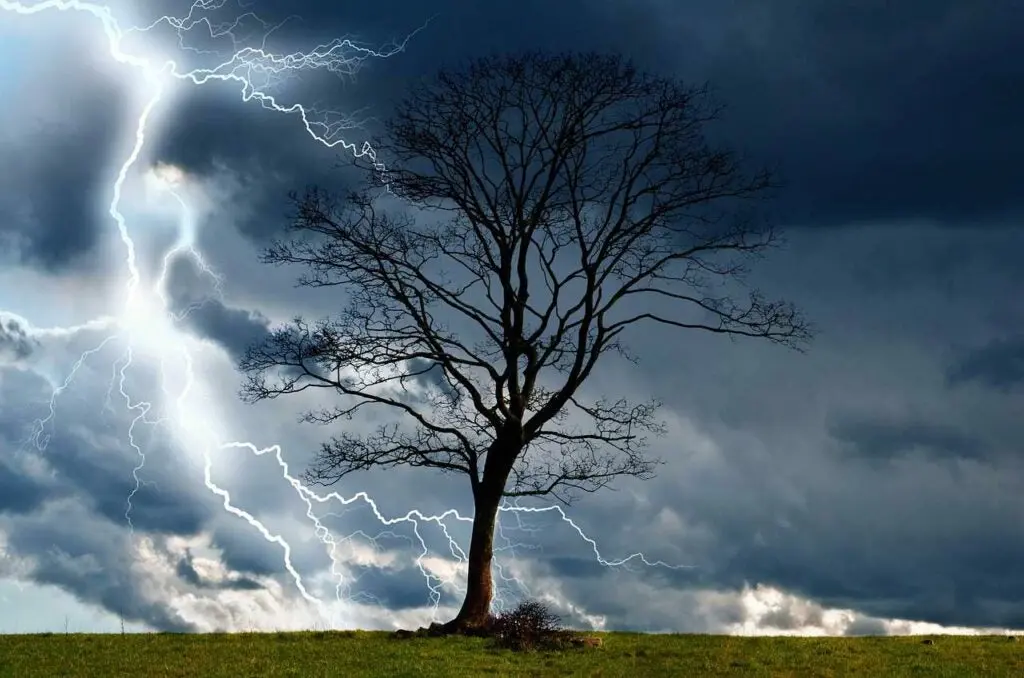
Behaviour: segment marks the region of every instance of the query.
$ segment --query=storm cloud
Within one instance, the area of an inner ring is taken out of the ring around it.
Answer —
[[[953,384],[976,381],[982,384],[995,388],[1008,390],[1024,384],[1024,338],[1015,338],[993,340],[986,345],[967,352],[958,359],[948,372],[949,381]]]
[[[79,34],[58,31],[57,49],[42,49],[36,58],[23,60],[26,72],[10,90],[0,75],[0,96],[7,102],[17,102],[16,110],[7,105],[0,114],[6,133],[0,134],[0,155],[5,162],[0,178],[0,265],[24,264],[55,273],[69,267],[96,265],[90,258],[106,225],[104,203],[110,199],[108,187],[113,174],[112,157],[125,117],[127,98],[125,88],[101,71],[93,71],[86,77],[72,77],[67,66],[75,54],[88,53],[91,42]],[[8,32],[0,28],[0,41]]]
[[[352,131],[352,139],[367,139],[409,82],[478,55],[520,50],[621,50],[644,67],[696,83],[709,82],[726,110],[711,134],[740,148],[751,164],[775,167],[786,187],[771,209],[777,219],[791,226],[837,226],[873,220],[933,219],[965,226],[1020,217],[1023,207],[1013,158],[1024,152],[1024,134],[1017,122],[1024,114],[1024,95],[1016,85],[1024,76],[1016,27],[1024,20],[1024,10],[1014,3],[909,2],[821,3],[804,1],[768,8],[757,1],[666,3],[656,1],[589,3],[576,0],[555,5],[538,1],[467,7],[452,0],[436,0],[428,5],[402,0],[384,18],[365,5],[332,9],[317,3],[296,3],[295,10],[305,20],[287,24],[274,37],[282,46],[326,36],[325,26],[357,25],[364,42],[385,44],[431,22],[411,40],[407,49],[430,58],[409,58],[407,52],[382,61],[367,61],[353,84],[321,79],[302,85],[313,90],[313,98],[363,112],[366,132]],[[322,152],[295,144],[301,133],[289,121],[256,108],[240,111],[230,98],[199,90],[187,98],[161,142],[161,156],[203,173],[221,162],[254,182],[251,198],[281,213],[285,190],[330,177]],[[255,219],[245,226],[257,237],[275,220]],[[247,141],[259,130],[264,138],[258,149]]]

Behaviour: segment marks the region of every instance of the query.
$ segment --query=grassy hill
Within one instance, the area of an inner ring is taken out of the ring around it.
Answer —
[[[963,637],[760,638],[698,635],[595,634],[603,639],[603,647],[574,649],[556,653],[519,653],[492,649],[485,640],[473,638],[426,638],[396,639],[386,632],[304,632],[189,635],[169,634],[105,635],[74,634],[0,635],[0,676],[17,678],[67,676],[187,676],[191,677],[296,676],[311,677],[328,676],[453,677],[462,676],[803,676],[1024,676],[1024,643],[1005,636]]]

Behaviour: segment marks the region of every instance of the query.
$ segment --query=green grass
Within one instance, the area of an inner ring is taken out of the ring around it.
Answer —
[[[483,638],[420,638],[397,640],[382,632],[303,632],[299,633],[182,635],[174,634],[98,635],[76,634],[0,635],[0,676],[24,678],[35,676],[194,676],[198,677],[295,676],[390,676],[394,677],[519,676],[843,676],[1024,676],[1024,642],[1014,642],[1003,636],[972,637],[938,636],[930,646],[919,637],[808,638],[761,638],[697,635],[594,634],[604,638],[604,647],[568,650],[558,653],[516,653],[491,649]]]

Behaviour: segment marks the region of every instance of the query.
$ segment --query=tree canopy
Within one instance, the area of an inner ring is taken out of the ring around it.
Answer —
[[[661,432],[656,402],[586,395],[582,387],[607,354],[635,360],[626,341],[630,331],[643,325],[755,338],[799,348],[812,332],[792,303],[771,300],[744,285],[748,263],[779,242],[771,225],[759,218],[759,204],[775,185],[769,171],[747,171],[735,151],[709,142],[705,129],[721,113],[706,90],[642,71],[616,54],[533,54],[484,58],[415,85],[387,120],[379,154],[388,158],[385,172],[378,163],[361,164],[367,181],[355,190],[337,193],[314,187],[294,197],[296,210],[289,239],[276,242],[265,252],[265,262],[302,266],[301,286],[338,289],[346,305],[336,316],[311,322],[299,318],[247,353],[241,366],[248,375],[242,395],[254,401],[321,387],[343,396],[337,405],[307,414],[307,421],[330,423],[376,407],[396,415],[368,434],[344,431],[325,443],[307,475],[328,485],[357,470],[405,465],[468,475],[477,507],[478,569],[487,566],[487,604],[494,515],[502,497],[553,495],[563,501],[603,487],[618,476],[650,477],[657,462],[645,456],[645,436]]]

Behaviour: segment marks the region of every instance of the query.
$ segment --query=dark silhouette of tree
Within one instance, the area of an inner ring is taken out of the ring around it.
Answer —
[[[337,317],[310,324],[300,318],[248,352],[240,366],[248,376],[242,395],[251,402],[321,387],[342,395],[342,405],[306,415],[309,422],[331,423],[374,406],[398,415],[367,436],[344,432],[323,445],[306,477],[327,485],[356,470],[409,465],[468,475],[475,506],[465,601],[446,630],[468,632],[486,626],[492,597],[492,537],[502,498],[551,495],[564,502],[604,487],[617,476],[649,478],[658,462],[644,456],[645,435],[661,433],[655,402],[584,398],[580,389],[602,357],[615,352],[626,357],[625,331],[642,324],[760,338],[798,348],[811,335],[808,325],[790,303],[770,301],[749,289],[736,301],[748,260],[776,244],[775,232],[756,218],[753,208],[774,184],[768,172],[745,173],[735,153],[706,141],[703,127],[719,115],[706,91],[642,72],[620,57],[594,54],[534,55],[479,59],[460,71],[445,71],[413,88],[385,125],[386,150],[395,158],[387,172],[368,164],[366,185],[340,197],[314,187],[297,197],[292,240],[277,242],[264,253],[266,263],[304,265],[300,286],[345,288],[348,303]]]

